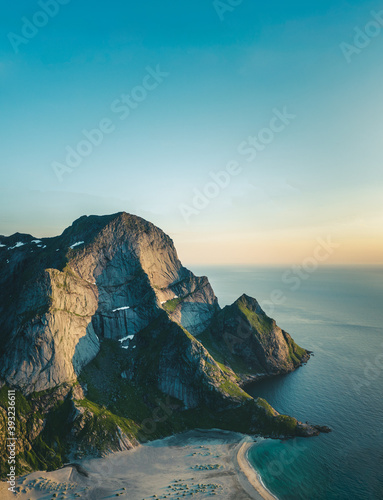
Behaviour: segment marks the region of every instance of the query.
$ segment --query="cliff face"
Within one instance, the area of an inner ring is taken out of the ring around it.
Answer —
[[[236,385],[236,377],[227,371],[224,366],[220,366],[201,343],[183,328],[168,319],[163,313],[155,323],[146,328],[129,346],[129,361],[127,371],[122,375],[136,384],[152,387],[156,387],[166,394],[182,401],[185,409],[195,408],[201,406],[214,408],[219,400],[221,404],[226,400],[231,399],[231,405],[250,397]]]
[[[195,427],[218,427],[240,431],[289,436],[318,434],[317,430],[290,417],[280,415],[263,400],[254,400],[241,387],[244,382],[260,376],[287,373],[309,359],[309,354],[301,348],[262,311],[256,300],[244,295],[232,305],[221,310],[207,278],[196,276],[181,265],[171,239],[154,225],[136,216],[121,213],[102,217],[81,217],[59,237],[38,240],[29,235],[0,236],[0,420],[4,418],[7,387],[17,388],[19,401],[19,434],[18,451],[22,470],[39,467],[53,468],[72,457],[130,448],[139,441],[165,436],[177,431]],[[5,438],[0,434],[0,461],[5,452]],[[158,418],[158,408],[164,409],[163,397],[166,401],[165,417]],[[148,420],[154,429],[147,435]]]
[[[170,316],[195,334],[203,330],[219,307],[207,278],[197,278],[180,264],[172,240],[153,225],[137,217],[119,213],[114,217],[91,217],[78,219],[61,237],[39,241],[25,235],[18,244],[3,237],[1,250],[3,255],[2,281],[9,286],[12,298],[17,297],[17,307],[13,307],[12,322],[7,318],[5,343],[8,347],[2,357],[1,377],[9,384],[21,388],[26,393],[52,388],[62,383],[74,380],[80,371],[99,351],[99,339],[126,340],[135,335],[157,318],[163,308],[170,304]],[[12,283],[12,276],[18,272],[26,276],[26,282]]]
[[[288,373],[307,361],[310,356],[308,352],[300,347],[294,342],[289,334],[277,326],[275,321],[266,315],[256,300],[244,294],[233,304],[224,308],[214,318],[208,328],[199,338],[217,358],[221,358],[224,363],[229,366],[246,381],[253,378]]]

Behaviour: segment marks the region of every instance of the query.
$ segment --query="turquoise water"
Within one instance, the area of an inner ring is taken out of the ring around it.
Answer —
[[[300,282],[298,289],[292,291],[292,286],[283,283],[282,278],[285,269],[245,268],[216,268],[193,269],[200,274],[207,274],[222,306],[231,303],[244,292],[258,299],[282,328],[289,332],[300,345],[315,352],[308,364],[291,374],[263,381],[246,389],[254,396],[265,397],[279,412],[292,415],[303,421],[330,426],[334,432],[316,438],[285,441],[273,440],[262,440],[250,450],[249,457],[268,489],[281,500],[320,499],[333,500],[383,499],[383,268],[327,268],[318,270]],[[283,304],[270,307],[270,296],[276,288],[282,292]]]

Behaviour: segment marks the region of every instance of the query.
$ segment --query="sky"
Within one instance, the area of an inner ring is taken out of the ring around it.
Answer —
[[[173,238],[183,264],[297,265],[312,257],[319,241],[330,239],[335,244],[324,263],[331,265],[383,265],[383,152],[382,147],[383,121],[383,4],[376,1],[308,1],[197,0],[186,2],[143,0],[132,5],[124,1],[92,2],[81,0],[21,0],[4,6],[0,20],[0,234],[7,235],[20,231],[39,237],[58,235],[79,216],[126,211],[152,221]]]

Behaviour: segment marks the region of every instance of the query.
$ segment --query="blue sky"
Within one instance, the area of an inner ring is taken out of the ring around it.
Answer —
[[[220,15],[214,2],[198,0],[191,2],[143,1],[132,6],[122,1],[99,2],[71,1],[57,7],[58,12],[25,43],[12,46],[10,33],[21,36],[26,17],[30,22],[48,0],[26,1],[7,6],[0,19],[0,80],[1,136],[0,235],[21,231],[40,236],[56,235],[82,214],[105,214],[124,210],[152,221],[173,237],[184,263],[241,263],[290,264],[310,256],[317,239],[329,235],[341,245],[327,263],[382,263],[382,189],[383,179],[381,138],[383,131],[382,66],[383,28],[347,60],[339,44],[355,44],[356,26],[363,31],[383,5],[369,1],[259,2],[244,0],[229,8]],[[67,146],[75,149],[84,138],[82,131],[98,128],[101,120],[108,119],[114,127],[81,163],[58,179],[51,165],[55,162],[65,164]],[[252,163],[237,151],[239,145],[268,127],[276,109],[286,111],[296,117],[263,148]],[[169,74],[139,102],[123,121],[111,108],[112,103],[142,84],[149,67]],[[211,180],[209,173],[223,171],[232,160],[238,162],[240,170],[201,211],[193,205],[196,190],[203,192]]]

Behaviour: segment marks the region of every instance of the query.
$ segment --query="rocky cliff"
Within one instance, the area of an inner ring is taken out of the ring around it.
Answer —
[[[99,337],[120,340],[124,348],[126,342],[157,318],[163,308],[167,309],[170,317],[194,334],[203,331],[218,308],[218,304],[207,278],[198,278],[181,265],[171,239],[153,225],[137,217],[122,213],[112,217],[81,217],[58,238],[38,240],[30,236],[20,235],[0,239],[0,256],[1,260],[0,281],[3,296],[0,320],[5,351],[1,359],[1,377],[10,385],[22,389],[24,393],[49,389],[65,382],[74,381],[83,366],[93,359],[99,350]]]
[[[310,435],[319,433],[316,429],[279,414],[262,400],[253,400],[242,388],[243,382],[255,377],[289,372],[309,359],[309,354],[301,348],[262,311],[256,300],[244,295],[232,305],[221,310],[207,277],[198,278],[180,263],[172,241],[163,231],[141,218],[124,213],[109,216],[80,218],[59,237],[39,239],[18,233],[9,237],[0,236],[0,387],[0,417],[4,418],[7,387],[17,388],[20,410],[18,454],[23,468],[56,467],[67,457],[129,448],[138,442],[196,426],[222,428],[279,435]],[[4,436],[0,441],[0,457],[4,455]],[[154,431],[147,433],[148,420]],[[159,407],[165,416],[157,417]]]
[[[273,319],[268,317],[254,298],[244,295],[230,306],[227,306],[216,314],[205,332],[197,338],[209,349],[216,359],[221,359],[223,363],[234,370],[244,382],[268,376],[288,373],[304,363],[310,358],[309,352],[297,345],[288,333],[278,327]]]

